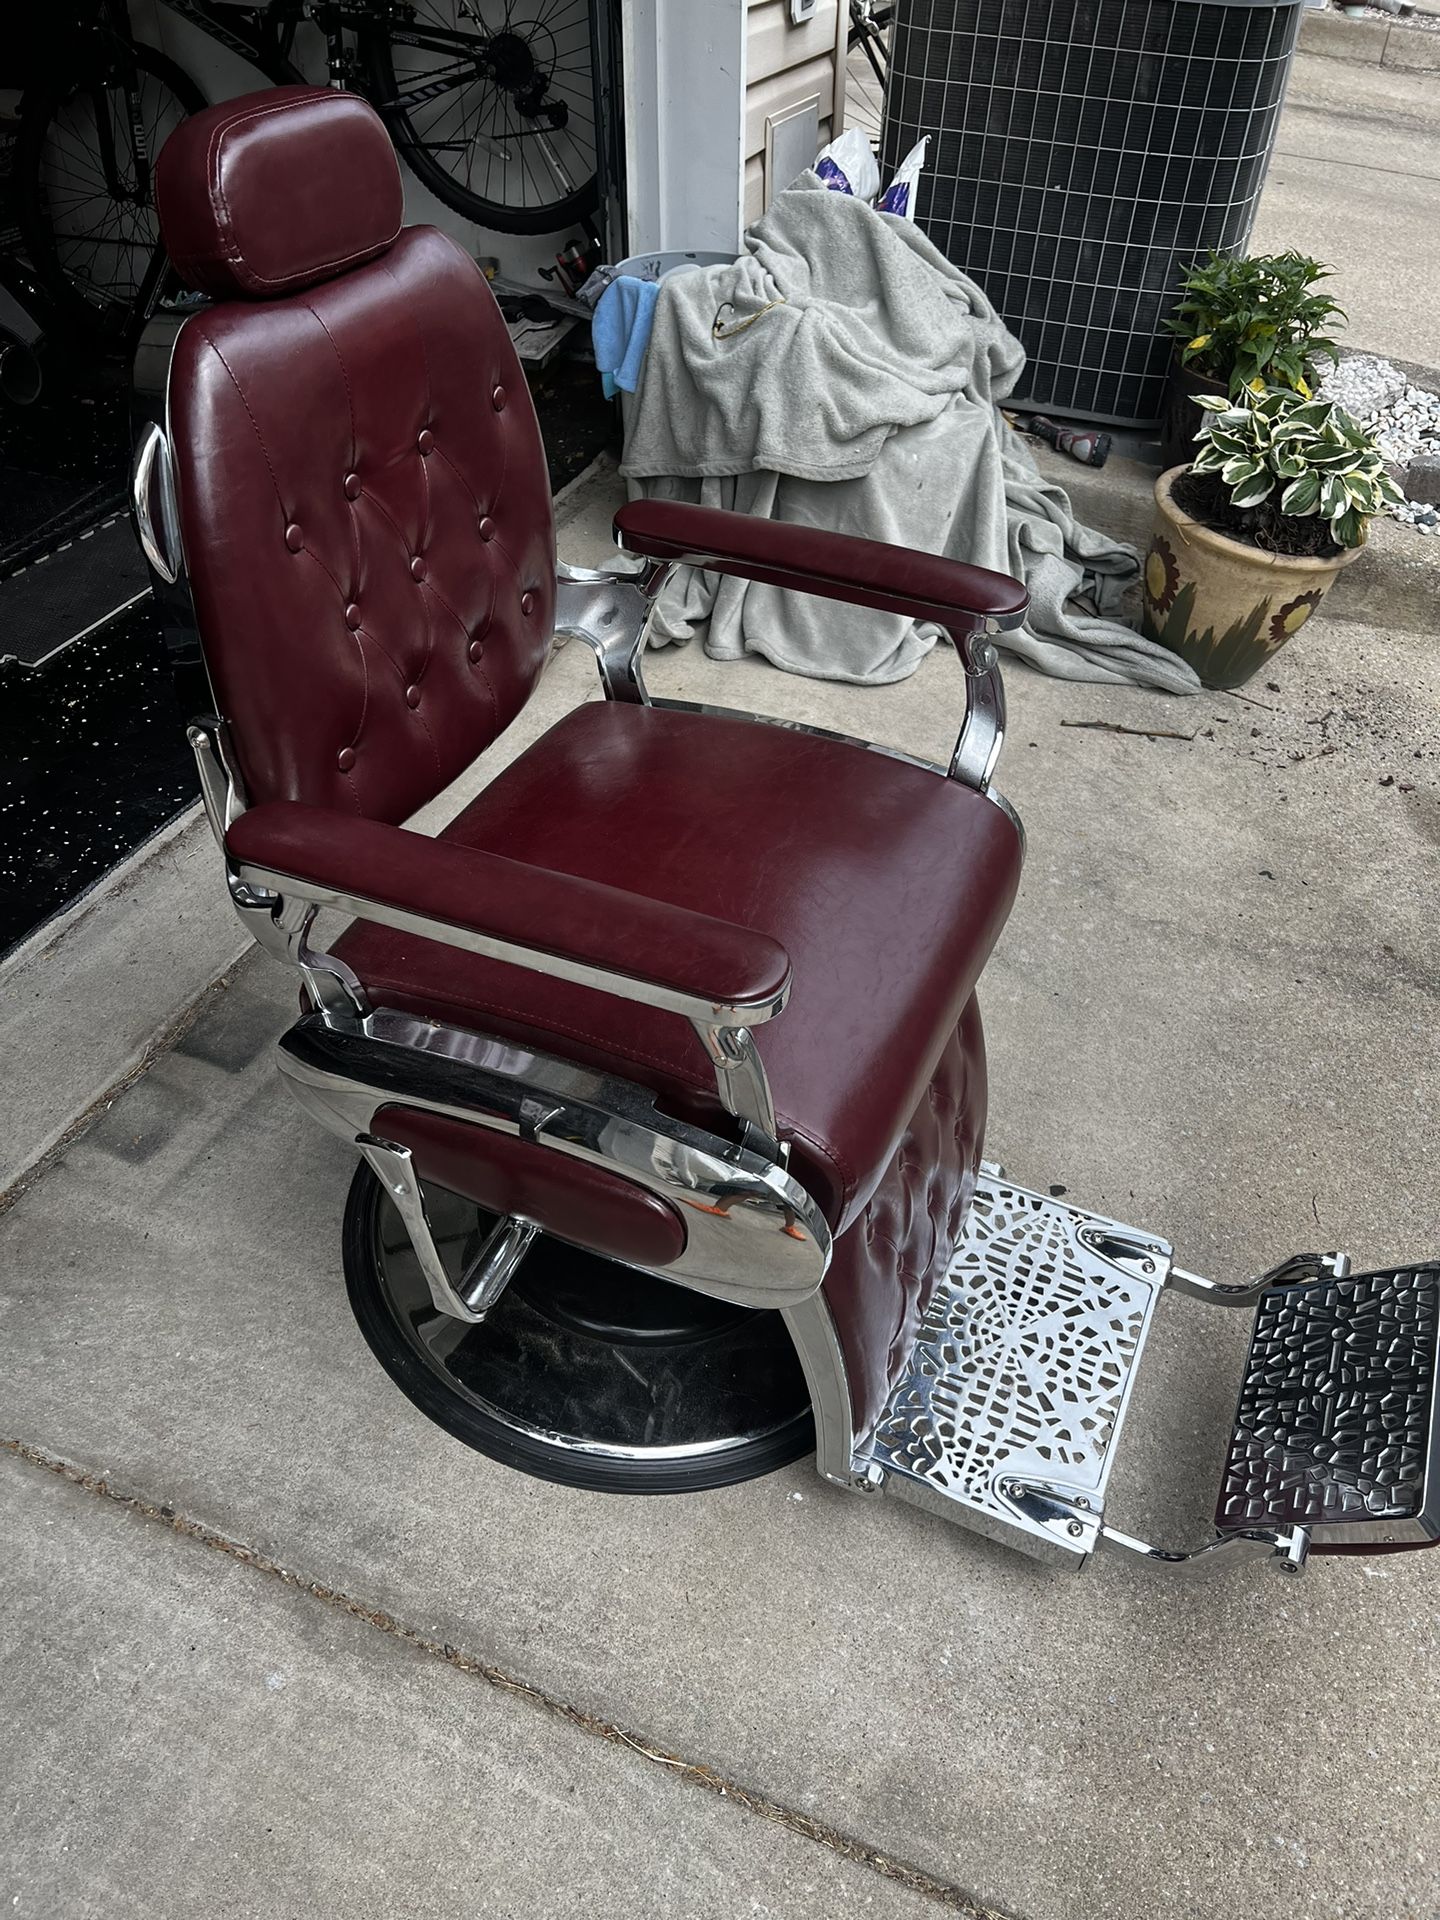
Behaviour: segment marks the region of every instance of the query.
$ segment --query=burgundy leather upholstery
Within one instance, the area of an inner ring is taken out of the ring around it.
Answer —
[[[678,1213],[659,1197],[634,1184],[539,1145],[488,1130],[478,1135],[475,1126],[414,1108],[389,1105],[375,1115],[371,1131],[384,1140],[409,1148],[426,1178],[497,1214],[515,1213],[557,1236],[609,1257],[652,1268],[667,1266],[683,1255],[687,1233]]]
[[[824,597],[938,622],[954,631],[975,630],[987,616],[1017,624],[1029,606],[1028,591],[1014,578],[932,554],[814,528],[671,501],[641,500],[629,503],[616,514],[615,526],[628,551],[662,560],[696,559],[706,568]]]
[[[221,298],[269,298],[296,291],[371,259],[393,244],[401,229],[403,194],[394,148],[377,113],[356,94],[322,88],[284,87],[241,97],[201,111],[180,124],[163,147],[157,166],[156,191],[164,241],[174,267],[187,284]]]
[[[196,314],[182,327],[171,368],[170,410],[183,538],[207,665],[251,801],[291,799],[393,823],[408,816],[461,771],[509,724],[528,696],[548,654],[554,607],[554,538],[548,477],[532,402],[494,298],[475,264],[437,230],[411,227],[377,259],[286,299],[228,303]],[[308,165],[309,96],[300,102],[301,139],[278,117],[267,134],[298,172]],[[240,147],[231,164],[232,186],[244,186],[247,165],[270,150],[258,142]],[[174,168],[158,182],[164,218],[166,187],[189,177]],[[371,119],[346,124],[366,150]]]
[[[794,964],[791,998],[782,1014],[754,1031],[797,1170],[838,1232],[856,1218],[876,1188],[953,1033],[1014,896],[1021,858],[1017,831],[1000,809],[970,789],[894,759],[831,740],[728,718],[598,702],[571,712],[503,773],[448,827],[445,838],[751,927],[781,944]],[[720,1120],[712,1071],[688,1022],[372,924],[357,923],[336,946],[378,1002],[503,1033],[653,1086],[678,1115],[712,1126]]]
[[[846,1357],[858,1434],[872,1430],[910,1352],[919,1324],[945,1271],[971,1199],[983,1146],[987,1091],[983,1037],[977,1003],[972,997],[863,1212],[836,1242],[824,1285]]]
[[[246,811],[226,835],[227,850],[248,871],[302,881],[339,894],[361,898],[722,1005],[768,1007],[784,991],[792,970],[785,949],[764,934],[641,895],[466,846],[292,802],[271,802]]]

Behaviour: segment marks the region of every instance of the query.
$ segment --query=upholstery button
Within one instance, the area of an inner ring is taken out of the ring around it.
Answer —
[[[346,498],[352,501],[359,497],[362,490],[360,479],[357,473],[351,472],[344,477],[343,490]]]
[[[497,413],[503,411],[506,404],[506,394],[503,385],[497,384],[492,391],[492,406]]]
[[[473,640],[469,643],[467,651],[469,660],[473,663],[478,663],[481,659],[484,651],[482,642],[478,640]]]
[[[357,604],[351,603],[345,608],[344,617],[347,627],[353,631],[361,626],[362,618],[360,609]]]
[[[349,747],[341,749],[337,756],[337,766],[341,772],[347,772],[354,766],[356,757],[354,750]]]
[[[480,518],[479,527],[479,533],[482,540],[489,542],[495,538],[496,530],[494,520],[487,516]]]
[[[291,523],[285,528],[284,537],[285,544],[288,550],[293,553],[298,553],[302,550],[304,538],[302,530],[298,523]]]
[[[406,703],[412,710],[418,708],[421,697],[419,687],[414,684],[406,688],[405,697]]]
[[[420,452],[424,457],[431,452],[434,446],[434,435],[427,427],[419,433],[417,443]]]
[[[536,597],[533,592],[527,591],[521,596],[520,608],[523,615],[528,616],[533,613],[536,605]]]
[[[413,579],[418,582],[422,581],[426,578],[428,570],[427,565],[423,557],[417,555],[410,561],[410,572]]]

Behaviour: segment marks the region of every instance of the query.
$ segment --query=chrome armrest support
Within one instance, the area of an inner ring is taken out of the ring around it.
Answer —
[[[586,569],[558,563],[555,630],[578,638],[595,652],[605,698],[649,705],[641,666],[652,605],[670,571],[668,565],[629,555],[610,569]]]
[[[966,675],[967,705],[948,770],[948,777],[986,794],[1003,744],[1006,718],[1005,698],[997,647],[982,631],[953,635]]]
[[[715,565],[715,555],[687,551],[667,564],[626,554],[618,527],[615,536],[639,595],[626,625],[617,602],[598,600],[593,614],[584,600],[566,601],[567,583],[574,582],[577,590],[615,594],[619,589],[595,587],[612,576],[594,571],[561,568],[556,628],[575,633],[596,649],[607,696],[649,702],[638,665],[651,603],[662,588],[672,566],[688,566],[702,570]],[[998,650],[991,636],[1021,625],[1022,614],[983,617],[980,629],[952,628],[951,633],[966,675],[966,709],[948,768],[948,777],[987,794],[1004,739],[1006,712]]]
[[[225,871],[230,901],[246,930],[262,948],[300,973],[310,1005],[317,1011],[362,1016],[370,1010],[362,985],[351,969],[329,953],[310,947],[308,936],[317,912],[316,905],[245,877],[226,858]],[[225,723],[214,715],[195,720],[186,730],[196,760],[204,811],[223,858],[227,828],[246,810],[246,795],[230,752]]]
[[[718,1095],[726,1111],[751,1125],[753,1146],[779,1164],[783,1162],[769,1083],[749,1029],[781,1012],[788,997],[788,984],[767,1004],[740,1008],[700,1001],[627,976],[623,977],[348,895],[299,886],[293,879],[244,869],[226,859],[226,879],[233,907],[257,944],[300,973],[311,1005],[322,1013],[363,1017],[370,1011],[362,983],[342,961],[309,945],[309,931],[321,906],[391,925],[424,937],[682,1015],[690,1019],[714,1067]],[[244,788],[229,752],[224,721],[212,715],[193,722],[186,732],[196,758],[206,816],[223,854],[227,829],[246,809]]]
[[[714,1069],[719,1096],[726,1111],[751,1125],[764,1138],[760,1148],[773,1158],[778,1157],[778,1132],[773,1100],[765,1069],[747,1026],[720,1026],[704,1021],[693,1021],[694,1026]]]

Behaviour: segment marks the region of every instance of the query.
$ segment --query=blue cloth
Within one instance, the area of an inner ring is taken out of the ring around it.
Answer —
[[[604,292],[592,318],[592,335],[596,364],[601,373],[608,398],[618,390],[634,393],[638,387],[643,360],[650,336],[660,283],[625,275],[616,279]]]

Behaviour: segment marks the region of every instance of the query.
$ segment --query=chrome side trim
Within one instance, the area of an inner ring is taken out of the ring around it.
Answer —
[[[753,1307],[796,1308],[817,1294],[831,1255],[831,1232],[816,1203],[789,1171],[766,1156],[662,1114],[646,1089],[485,1034],[434,1024],[395,1010],[379,1009],[361,1016],[332,1011],[306,1015],[280,1039],[278,1064],[296,1099],[328,1129],[349,1142],[385,1139],[374,1118],[388,1104],[415,1107],[528,1141],[572,1159],[600,1167],[665,1199],[685,1223],[686,1247],[679,1261],[655,1270],[662,1278]]]
[[[147,562],[166,585],[175,585],[184,570],[173,470],[167,436],[153,420],[143,427],[137,440],[132,466],[131,499],[137,535]]]
[[[660,1010],[677,1013],[698,1024],[720,1029],[743,1028],[767,1021],[782,1011],[790,993],[790,976],[777,991],[761,1002],[742,1004],[714,1001],[633,976],[571,959],[385,903],[254,865],[234,863],[230,869],[234,879],[243,885],[318,909],[325,908],[401,931]]]

